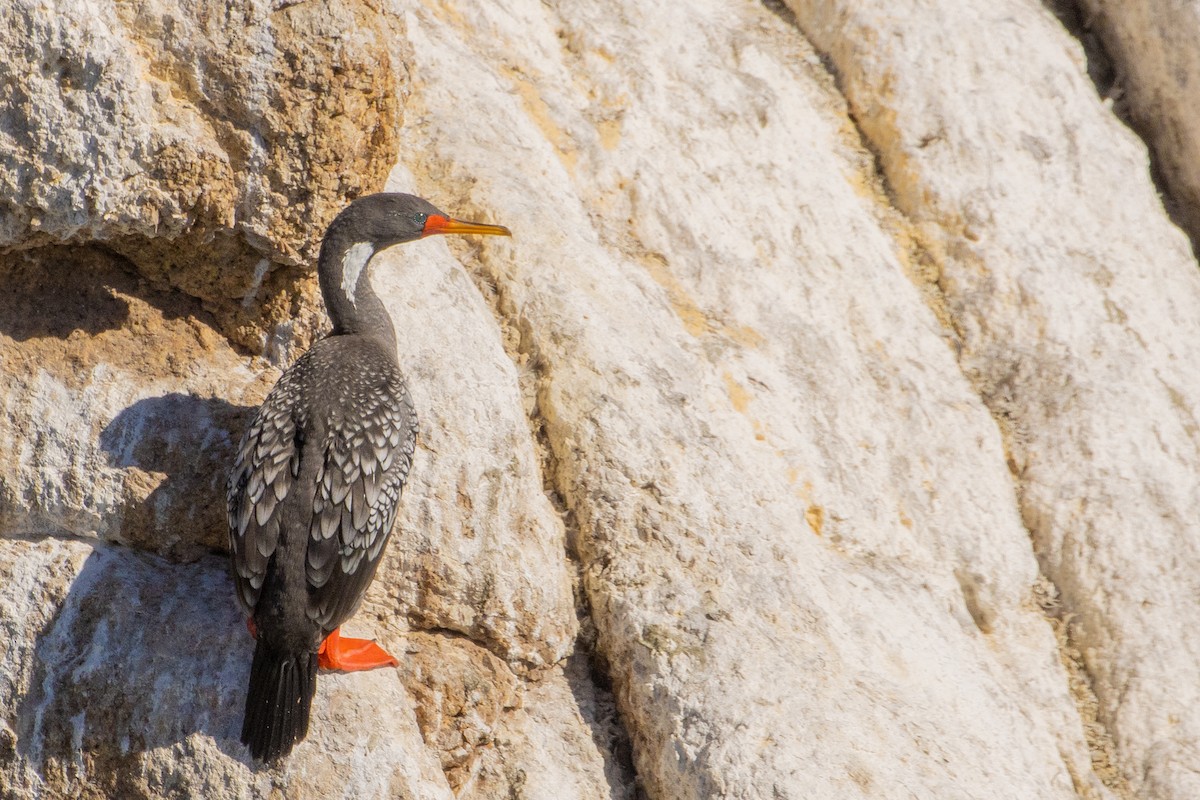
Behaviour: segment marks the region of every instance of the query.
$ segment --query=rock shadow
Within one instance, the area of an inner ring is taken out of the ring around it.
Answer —
[[[208,552],[227,550],[226,481],[239,441],[256,408],[236,405],[225,400],[170,392],[161,396],[141,399],[121,411],[100,434],[100,446],[111,467],[138,471],[145,476],[144,482],[130,480],[121,523],[121,540],[177,560],[192,560]],[[141,486],[156,483],[148,493]]]
[[[164,747],[182,756],[192,756],[200,745],[194,734],[209,736],[223,753],[244,763],[248,757],[238,738],[252,649],[223,559],[210,557],[189,565],[172,564],[153,556],[117,546],[100,545],[88,556],[58,611],[38,636],[29,693],[18,706],[18,752],[49,784],[67,791],[86,785],[113,797],[141,797],[145,792],[141,754]]]
[[[564,664],[564,674],[578,710],[590,733],[592,740],[604,763],[603,771],[609,788],[608,800],[644,800],[646,796],[635,769],[631,738],[621,719],[613,693],[607,665],[602,655],[595,651],[588,652],[586,647],[579,647]]]
[[[156,309],[164,320],[198,319],[211,327],[215,324],[211,315],[203,309],[199,300],[180,291],[172,291],[141,274],[133,262],[102,242],[75,245],[50,245],[0,253],[0,275],[5,283],[5,291],[0,294],[0,333],[20,342],[42,339],[73,340],[72,334],[83,333],[84,340],[102,333],[127,327],[136,315],[131,313],[129,297]]]
[[[137,280],[121,270],[113,257],[95,248],[53,246],[0,254],[0,270],[5,282],[5,291],[0,292],[0,333],[20,342],[43,338],[66,339],[78,331],[90,336],[122,327],[129,319],[129,304],[113,290],[129,292]]]

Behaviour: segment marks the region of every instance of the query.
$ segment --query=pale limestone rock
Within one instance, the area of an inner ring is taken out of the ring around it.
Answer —
[[[481,284],[494,285],[498,308],[519,335],[516,350],[533,368],[538,414],[545,422],[555,485],[573,515],[587,592],[634,745],[634,761],[651,797],[902,796],[1075,797],[1078,789],[1102,796],[1048,628],[1031,603],[1037,569],[1019,518],[995,425],[968,386],[868,201],[860,155],[839,130],[845,122],[814,57],[767,11],[700,3],[685,17],[647,5],[614,16],[598,5],[551,10],[478,4],[458,9],[475,23],[469,37],[432,11],[413,11],[406,21],[415,56],[413,107],[402,148],[416,189],[496,211],[515,230],[511,245],[483,243]]]
[[[440,240],[429,240],[386,251],[376,258],[375,286],[392,313],[398,333],[401,367],[407,377],[421,423],[418,451],[397,524],[399,547],[390,547],[374,598],[386,592],[385,609],[403,609],[416,627],[448,629],[472,636],[518,669],[549,667],[569,653],[576,628],[563,525],[543,490],[540,467],[524,413],[515,365],[508,359],[490,313],[471,282]]]
[[[401,679],[412,695],[417,708],[418,720],[425,742],[440,755],[442,769],[453,791],[458,795],[477,773],[481,753],[493,744],[498,721],[520,705],[517,680],[504,663],[464,638],[414,633],[407,638],[406,656],[399,667]]]
[[[582,656],[577,654],[562,668],[556,668],[527,686],[520,709],[504,716],[494,733],[495,747],[483,750],[475,773],[457,796],[463,800],[511,797],[514,789],[525,800],[634,800],[637,796],[629,751],[612,703],[598,692]]]
[[[6,287],[0,298],[0,448],[0,527],[6,535],[98,536],[176,558],[193,559],[205,551],[228,546],[224,517],[224,477],[247,417],[275,378],[263,361],[251,365],[211,328],[211,319],[189,298],[152,291],[123,271],[119,259],[96,252],[71,252],[56,247],[0,256]]]
[[[214,320],[190,297],[159,292],[128,273],[129,264],[97,247],[28,248],[2,256],[7,291],[0,296],[1,438],[5,455],[0,473],[0,529],[5,537],[97,537],[189,561],[211,549],[225,549],[224,484],[234,447],[250,414],[280,373],[261,359],[248,360],[214,330]],[[401,653],[407,625],[475,635],[478,653],[444,670],[439,680],[462,683],[488,665],[525,672],[548,667],[566,656],[574,636],[575,620],[562,526],[543,490],[513,366],[504,356],[490,313],[460,269],[453,273],[444,252],[440,261],[426,263],[431,288],[424,304],[411,295],[393,304],[419,307],[403,324],[426,333],[426,339],[406,337],[405,368],[411,372],[424,426],[417,475],[405,495],[405,514],[358,624],[385,617],[394,628],[375,632]],[[381,692],[377,677],[332,678],[347,689],[339,724],[324,735],[343,738],[339,747],[318,738],[289,761],[296,790],[327,796],[334,772],[320,752],[349,752],[351,719],[372,720],[377,714],[413,718],[410,696],[395,679]],[[152,796],[170,793],[170,784],[204,788],[245,767],[229,763],[241,747],[232,742],[189,744],[208,753],[176,767],[174,751],[159,748],[137,762],[148,783],[136,791]],[[376,764],[362,763],[346,797],[391,796],[402,789],[418,797],[433,796],[402,775],[415,764],[432,765],[441,793],[450,790],[437,765],[444,752],[435,739],[414,759],[406,751],[417,728],[408,724],[398,746],[382,750]],[[65,797],[105,782],[24,761],[6,766],[0,782],[33,786],[56,780]],[[294,342],[313,336],[312,281],[303,287]],[[0,735],[19,751],[28,746],[26,703]],[[154,697],[153,672],[141,668],[115,703],[127,703],[135,690]],[[311,255],[322,231],[321,213],[312,212],[297,248]],[[116,738],[142,735],[145,719],[135,714],[114,721]],[[220,688],[241,703],[246,675],[225,673]],[[245,630],[225,617],[212,622],[217,636]],[[19,634],[32,648],[42,631],[32,620]],[[368,103],[394,104],[394,90],[376,89]],[[369,180],[371,171],[349,168],[337,181]],[[370,118],[355,118],[350,134],[370,135]],[[465,714],[486,713],[473,695],[462,707]],[[169,709],[179,720],[196,716],[184,703]],[[223,265],[232,280],[248,279],[236,263]],[[519,682],[509,674],[510,702],[519,704]],[[86,758],[113,759],[101,742]],[[305,120],[319,132],[330,122],[317,115]],[[216,91],[228,80],[200,72]],[[367,76],[387,89],[396,75]],[[313,140],[304,146],[340,148],[336,141]],[[146,42],[132,37],[120,46],[136,49]],[[326,106],[341,127],[349,118]],[[472,764],[478,754],[471,749],[458,755]],[[198,43],[188,40],[179,44],[194,55]],[[302,157],[283,143],[283,157]],[[172,567],[195,579],[194,567]],[[204,145],[202,126],[192,144]],[[304,215],[301,206],[280,211]]]
[[[1182,799],[1200,797],[1200,642],[1184,632],[1200,614],[1196,577],[1200,551],[1194,522],[1200,515],[1196,464],[1200,441],[1194,413],[1200,398],[1200,273],[1182,234],[1168,222],[1147,172],[1146,151],[1090,91],[1078,51],[1046,12],[1029,4],[973,2],[822,4],[792,1],[800,25],[833,60],[847,97],[881,162],[899,203],[943,258],[939,283],[962,345],[961,363],[1004,428],[1024,518],[1047,576],[1057,585],[1099,707],[1099,717],[1114,741],[1119,779],[1135,797]]]
[[[1141,152],[1101,107],[1064,32],[1037,4],[790,4],[794,12],[700,0],[686,11],[642,3],[226,4],[232,27],[208,7],[67,3],[56,14],[26,0],[3,12],[0,52],[25,52],[12,32],[32,20],[52,44],[93,43],[97,101],[120,111],[90,117],[70,104],[83,48],[58,47],[65,64],[15,81],[48,103],[43,120],[94,120],[100,214],[74,215],[82,155],[51,148],[5,162],[15,93],[0,97],[0,182],[33,163],[66,177],[13,185],[69,198],[55,205],[18,190],[12,215],[22,246],[66,240],[85,244],[3,255],[9,293],[0,294],[0,634],[0,785],[21,796],[550,798],[845,797],[1031,798],[1196,797],[1195,651],[1184,634],[1195,614],[1194,453],[1195,266],[1156,205]],[[217,330],[286,355],[320,330],[313,284],[230,258],[221,270],[185,269],[159,294],[92,245],[125,224],[143,239],[123,251],[156,285],[191,233],[216,230],[280,262],[306,264],[338,197],[378,186],[398,144],[387,119],[403,96],[406,119],[388,188],[418,191],[452,214],[509,224],[513,240],[426,240],[380,257],[376,282],[393,313],[423,432],[389,556],[349,632],[374,636],[404,660],[401,670],[320,678],[312,735],[278,771],[251,771],[237,736],[250,651],[221,556],[197,556],[224,543],[222,485],[232,443],[279,371],[232,348]],[[226,136],[248,113],[279,158],[239,162]],[[221,167],[178,197],[141,176],[202,163]],[[181,161],[130,161],[121,149],[150,135],[174,138]],[[1038,606],[1052,606],[1050,577],[1075,623],[1061,648]],[[308,117],[249,114],[283,82]],[[143,214],[110,178],[131,162]],[[839,89],[885,171],[884,194]],[[577,631],[574,587],[587,650],[567,658]],[[263,67],[285,50],[298,72]],[[260,205],[261,180],[287,187]],[[142,94],[175,86],[152,108]],[[310,208],[290,192],[313,185]]]

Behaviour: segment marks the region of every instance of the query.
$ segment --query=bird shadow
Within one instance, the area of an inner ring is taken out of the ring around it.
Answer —
[[[227,549],[227,526],[225,512],[225,481],[242,434],[256,409],[234,404],[222,399],[170,392],[161,396],[140,399],[118,413],[100,433],[99,445],[111,467],[127,470],[136,469],[148,475],[147,483],[157,482],[151,491],[131,489],[122,506],[121,541],[178,560],[192,560],[207,552]]]
[[[233,597],[233,586],[223,559],[208,557],[192,564],[172,564],[157,557],[118,546],[101,544],[87,557],[59,609],[38,635],[28,693],[20,702],[17,714],[19,755],[44,776],[57,776],[68,786],[86,783],[114,797],[142,796],[136,783],[144,770],[143,753],[166,748],[178,755],[191,754],[197,745],[189,739],[198,733],[209,736],[226,756],[248,764],[245,750],[238,741],[242,704],[253,646]]]

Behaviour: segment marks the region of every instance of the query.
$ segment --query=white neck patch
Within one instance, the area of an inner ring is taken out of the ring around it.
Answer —
[[[347,251],[343,259],[342,265],[343,275],[341,287],[352,306],[355,305],[355,294],[358,281],[363,270],[374,253],[374,245],[368,242],[358,242],[351,246]]]

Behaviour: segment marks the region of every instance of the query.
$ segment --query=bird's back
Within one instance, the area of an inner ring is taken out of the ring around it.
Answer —
[[[273,624],[259,625],[286,646],[311,648],[353,613],[373,576],[393,524],[400,494],[411,464],[418,426],[412,402],[394,357],[372,338],[334,335],[318,342],[279,379],[247,430],[229,485],[231,540],[239,598],[258,623],[268,616]]]

